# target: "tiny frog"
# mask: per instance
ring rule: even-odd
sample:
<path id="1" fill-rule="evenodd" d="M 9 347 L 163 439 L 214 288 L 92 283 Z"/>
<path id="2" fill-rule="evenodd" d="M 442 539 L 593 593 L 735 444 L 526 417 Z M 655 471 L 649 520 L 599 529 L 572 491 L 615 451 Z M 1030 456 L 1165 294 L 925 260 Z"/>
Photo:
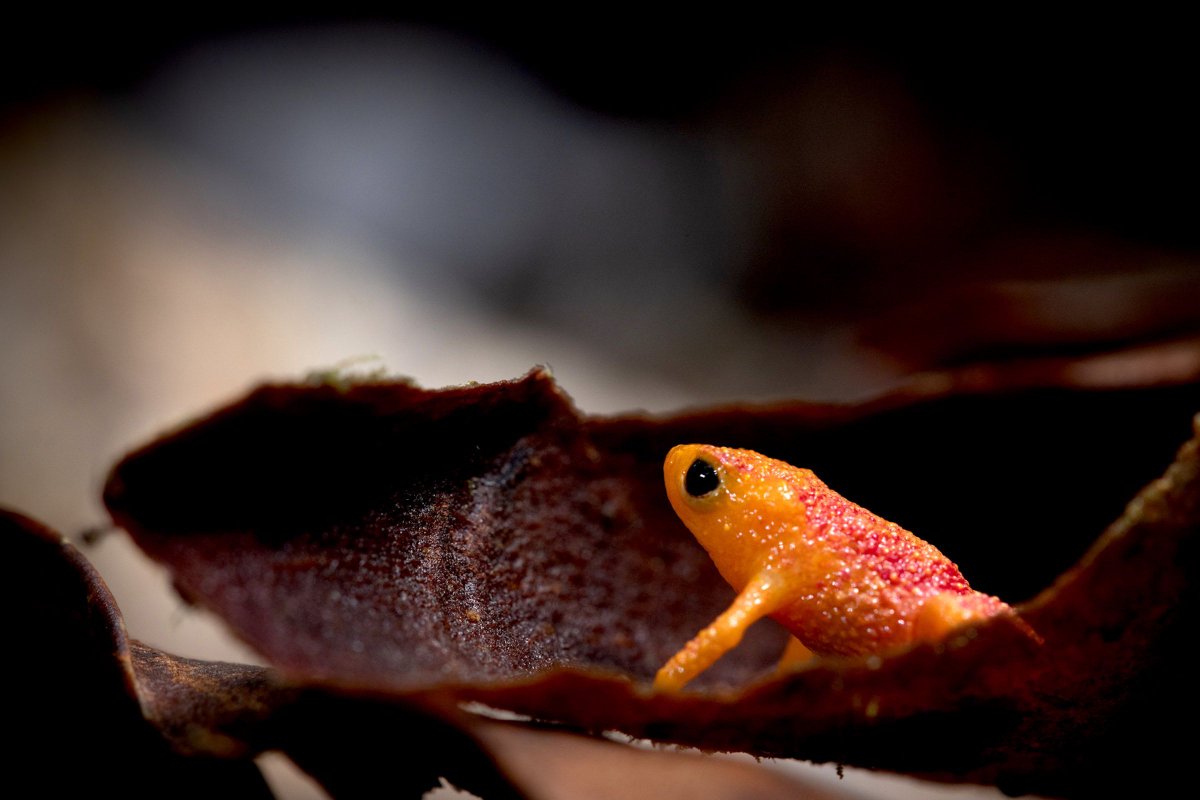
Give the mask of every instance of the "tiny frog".
<path id="1" fill-rule="evenodd" d="M 779 666 L 783 669 L 819 655 L 862 656 L 885 653 L 916 642 L 938 642 L 957 627 L 999 615 L 1011 615 L 1034 641 L 1042 640 L 1004 601 L 971 589 L 957 567 L 936 548 L 896 524 L 880 518 L 829 489 L 813 472 L 746 450 L 692 444 L 673 447 L 664 463 L 666 491 L 674 510 L 708 552 L 719 572 L 739 594 L 729 607 L 658 670 L 654 686 L 660 690 L 678 690 L 739 643 L 745 630 L 758 619 L 769 615 L 793 634 Z"/>

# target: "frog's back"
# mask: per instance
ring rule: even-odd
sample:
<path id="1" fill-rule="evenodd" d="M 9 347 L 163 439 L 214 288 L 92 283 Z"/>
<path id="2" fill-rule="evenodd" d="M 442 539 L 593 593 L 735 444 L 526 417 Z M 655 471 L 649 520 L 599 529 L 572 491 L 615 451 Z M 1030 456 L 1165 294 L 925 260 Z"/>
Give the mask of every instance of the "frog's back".
<path id="1" fill-rule="evenodd" d="M 827 559 L 823 577 L 799 590 L 796 600 L 772 615 L 813 652 L 828 655 L 866 655 L 898 647 L 917 639 L 928 625 L 921 623 L 922 608 L 934 597 L 957 598 L 950 603 L 978 610 L 1008 608 L 1000 601 L 972 590 L 956 566 L 934 546 L 898 525 L 876 515 L 841 496 L 814 478 L 807 481 L 810 490 L 798 499 L 804 504 L 807 536 L 820 543 Z"/>

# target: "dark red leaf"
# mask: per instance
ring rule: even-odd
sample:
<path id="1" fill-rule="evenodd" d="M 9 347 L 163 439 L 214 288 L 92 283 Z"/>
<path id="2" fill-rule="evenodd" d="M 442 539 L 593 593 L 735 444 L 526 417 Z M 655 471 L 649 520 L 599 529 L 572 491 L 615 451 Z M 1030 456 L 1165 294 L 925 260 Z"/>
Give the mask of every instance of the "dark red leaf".
<path id="1" fill-rule="evenodd" d="M 765 624 L 685 696 L 651 697 L 647 684 L 655 668 L 722 609 L 732 594 L 668 508 L 661 487 L 661 459 L 670 445 L 689 440 L 748 447 L 812 468 L 835 489 L 932 541 L 957 561 L 976 587 L 1014 601 L 1033 595 L 1066 573 L 1131 496 L 1162 472 L 1200 405 L 1200 386 L 1187 384 L 1132 390 L 1053 389 L 1024 384 L 986 394 L 908 391 L 856 409 L 800 405 L 704 412 L 663 420 L 582 418 L 543 372 L 516 382 L 432 392 L 401 384 L 266 386 L 213 416 L 129 456 L 115 468 L 105 492 L 109 509 L 145 550 L 170 568 L 183 595 L 214 610 L 292 680 L 445 704 L 471 697 L 589 729 L 608 729 L 704 747 L 859 764 L 949 779 L 994 782 L 1009 790 L 1065 794 L 1144 783 L 1146 755 L 1178 752 L 1178 742 L 1152 725 L 1148 703 L 1163 702 L 1195 616 L 1196 452 L 1189 444 L 1167 482 L 1156 483 L 1068 577 L 1026 610 L 1047 644 L 1039 648 L 1002 619 L 935 648 L 927 645 L 874 663 L 827 661 L 792 676 L 743 688 L 770 670 L 783 633 Z"/>

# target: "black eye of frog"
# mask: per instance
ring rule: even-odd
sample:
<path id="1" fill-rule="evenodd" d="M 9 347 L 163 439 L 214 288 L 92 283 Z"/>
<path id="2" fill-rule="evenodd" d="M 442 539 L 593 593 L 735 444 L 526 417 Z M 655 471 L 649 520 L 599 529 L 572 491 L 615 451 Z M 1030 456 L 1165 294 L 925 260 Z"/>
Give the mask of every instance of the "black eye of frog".
<path id="1" fill-rule="evenodd" d="M 685 475 L 684 487 L 688 494 L 694 497 L 700 497 L 717 489 L 720 485 L 720 478 L 714 466 L 707 461 L 697 458 L 689 467 Z"/>

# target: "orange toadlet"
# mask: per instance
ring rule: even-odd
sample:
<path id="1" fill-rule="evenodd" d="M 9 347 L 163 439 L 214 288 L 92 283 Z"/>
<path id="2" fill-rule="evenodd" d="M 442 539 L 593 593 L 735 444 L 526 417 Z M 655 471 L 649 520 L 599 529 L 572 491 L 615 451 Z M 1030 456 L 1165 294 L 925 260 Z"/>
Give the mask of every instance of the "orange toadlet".
<path id="1" fill-rule="evenodd" d="M 665 488 L 674 510 L 708 552 L 722 576 L 739 592 L 731 606 L 658 670 L 654 686 L 661 690 L 680 689 L 740 642 L 746 628 L 766 615 L 784 625 L 793 635 L 779 667 L 784 668 L 818 655 L 861 656 L 888 652 L 916 642 L 937 642 L 960 625 L 1014 612 L 1003 600 L 972 590 L 955 565 L 936 548 L 894 523 L 884 520 L 832 491 L 814 473 L 751 451 L 694 444 L 673 447 L 664 464 Z M 1032 629 L 1020 621 L 1032 638 L 1042 641 Z"/>

